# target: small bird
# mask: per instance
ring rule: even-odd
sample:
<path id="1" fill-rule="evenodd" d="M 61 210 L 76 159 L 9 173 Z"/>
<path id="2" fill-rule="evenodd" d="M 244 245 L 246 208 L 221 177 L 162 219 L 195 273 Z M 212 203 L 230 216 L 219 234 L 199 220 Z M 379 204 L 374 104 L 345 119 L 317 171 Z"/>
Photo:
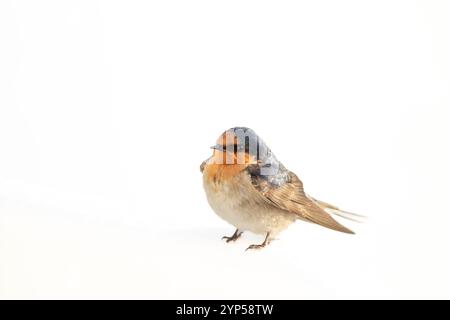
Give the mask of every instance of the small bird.
<path id="1" fill-rule="evenodd" d="M 232 236 L 223 236 L 227 243 L 235 241 L 246 231 L 264 235 L 266 239 L 260 244 L 250 245 L 246 250 L 263 248 L 281 232 L 298 219 L 320 225 L 324 227 L 345 233 L 353 234 L 354 232 L 337 222 L 328 212 L 348 219 L 357 221 L 360 216 L 341 210 L 330 204 L 313 198 L 305 193 L 302 182 L 294 173 L 286 169 L 258 135 L 251 129 L 244 127 L 237 127 L 226 130 L 218 139 L 213 147 L 213 155 L 201 164 L 200 169 L 203 174 L 203 183 L 208 202 L 217 215 L 234 226 L 236 230 Z"/>

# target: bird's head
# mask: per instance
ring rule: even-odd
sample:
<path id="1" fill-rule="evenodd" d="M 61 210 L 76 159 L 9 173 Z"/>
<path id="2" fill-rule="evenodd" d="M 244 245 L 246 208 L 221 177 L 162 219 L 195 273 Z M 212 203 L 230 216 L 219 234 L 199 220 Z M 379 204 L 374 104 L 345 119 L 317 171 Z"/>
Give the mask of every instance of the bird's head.
<path id="1" fill-rule="evenodd" d="M 230 165 L 235 164 L 244 165 L 255 164 L 264 159 L 270 151 L 265 144 L 252 129 L 244 127 L 236 127 L 227 130 L 222 134 L 218 138 L 215 145 L 211 147 L 213 150 L 213 161 L 218 164 Z"/>

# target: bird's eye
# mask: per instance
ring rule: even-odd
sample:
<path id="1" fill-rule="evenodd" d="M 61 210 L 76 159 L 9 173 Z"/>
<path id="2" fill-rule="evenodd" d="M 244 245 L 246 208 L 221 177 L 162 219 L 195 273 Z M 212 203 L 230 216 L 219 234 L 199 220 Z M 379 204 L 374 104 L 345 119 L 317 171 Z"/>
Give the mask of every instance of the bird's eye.
<path id="1" fill-rule="evenodd" d="M 237 153 L 238 151 L 242 151 L 244 150 L 244 146 L 236 144 L 228 145 L 220 145 L 220 149 L 216 149 L 225 152 L 228 150 L 231 152 Z"/>

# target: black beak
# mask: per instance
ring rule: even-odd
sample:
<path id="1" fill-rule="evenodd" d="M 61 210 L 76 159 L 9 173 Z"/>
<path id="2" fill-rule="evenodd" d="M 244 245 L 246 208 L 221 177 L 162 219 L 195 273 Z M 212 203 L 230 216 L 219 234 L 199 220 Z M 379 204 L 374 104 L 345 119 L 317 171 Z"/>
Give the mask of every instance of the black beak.
<path id="1" fill-rule="evenodd" d="M 210 147 L 211 149 L 216 150 L 222 151 L 223 149 L 223 147 L 221 145 L 217 144 L 215 145 Z"/>

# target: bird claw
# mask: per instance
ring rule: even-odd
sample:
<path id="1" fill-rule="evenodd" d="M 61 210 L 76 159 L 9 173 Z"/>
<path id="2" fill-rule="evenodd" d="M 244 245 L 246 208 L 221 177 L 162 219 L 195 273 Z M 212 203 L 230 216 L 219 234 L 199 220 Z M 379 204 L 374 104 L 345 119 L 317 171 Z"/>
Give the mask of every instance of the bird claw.
<path id="1" fill-rule="evenodd" d="M 252 250 L 256 250 L 264 248 L 264 247 L 270 243 L 271 239 L 269 239 L 269 237 L 270 233 L 267 233 L 265 239 L 263 243 L 259 244 L 254 244 L 249 246 L 245 251 Z"/>
<path id="2" fill-rule="evenodd" d="M 252 244 L 254 245 L 250 245 L 245 251 L 252 250 L 256 250 L 264 248 L 267 245 L 265 244 Z"/>
<path id="3" fill-rule="evenodd" d="M 226 240 L 227 243 L 236 241 L 241 236 L 243 232 L 238 232 L 238 230 L 236 230 L 236 232 L 231 236 L 224 236 L 223 235 L 222 240 Z"/>
<path id="4" fill-rule="evenodd" d="M 223 235 L 222 240 L 226 240 L 227 243 L 236 241 L 238 239 L 236 238 L 225 236 L 224 237 Z"/>

